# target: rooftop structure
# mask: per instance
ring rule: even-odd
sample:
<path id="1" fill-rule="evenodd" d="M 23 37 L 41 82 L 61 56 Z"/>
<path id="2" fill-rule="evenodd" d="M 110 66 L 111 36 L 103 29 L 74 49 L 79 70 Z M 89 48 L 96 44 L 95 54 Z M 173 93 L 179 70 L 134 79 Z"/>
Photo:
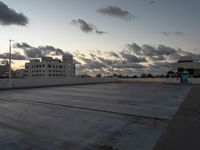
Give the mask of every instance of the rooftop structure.
<path id="1" fill-rule="evenodd" d="M 98 84 L 55 87 L 47 88 L 23 89 L 8 91 L 0 91 L 0 95 L 1 103 L 0 108 L 1 112 L 0 119 L 1 140 L 0 145 L 0 149 L 5 150 L 13 150 L 17 149 L 24 150 L 34 149 L 41 150 L 113 150 L 152 150 L 163 132 L 165 132 L 168 125 L 190 89 L 190 85 L 179 86 L 172 84 L 152 84 L 138 83 L 130 84 L 112 83 L 110 84 Z M 192 119 L 197 122 L 195 130 L 199 125 L 198 120 Z M 197 129 L 197 134 L 199 133 Z"/>
<path id="2" fill-rule="evenodd" d="M 73 77 L 75 76 L 75 65 L 73 61 L 73 56 L 69 55 L 66 55 L 62 57 L 62 61 L 58 59 L 54 59 L 51 57 L 42 57 L 41 60 L 37 59 L 30 60 L 30 62 L 25 64 L 25 77 L 31 79 L 38 79 L 43 78 L 47 79 L 50 78 L 55 79 L 59 79 Z"/>
<path id="3" fill-rule="evenodd" d="M 188 72 L 190 77 L 200 77 L 200 62 L 195 60 L 193 60 L 193 58 L 189 56 L 183 56 L 183 58 L 182 56 L 178 62 L 177 61 L 176 67 L 178 71 L 179 74 L 184 73 L 182 72 L 186 71 Z"/>
<path id="4" fill-rule="evenodd" d="M 182 63 L 189 62 L 193 62 L 193 58 L 190 56 L 184 56 L 180 57 L 180 59 L 178 61 L 178 63 L 184 62 Z"/>

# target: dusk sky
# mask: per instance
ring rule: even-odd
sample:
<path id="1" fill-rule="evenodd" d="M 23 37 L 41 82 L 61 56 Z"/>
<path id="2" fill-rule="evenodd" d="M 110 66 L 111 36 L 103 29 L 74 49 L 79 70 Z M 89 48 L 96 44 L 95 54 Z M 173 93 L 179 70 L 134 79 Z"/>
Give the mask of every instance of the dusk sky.
<path id="1" fill-rule="evenodd" d="M 17 43 L 26 43 L 33 47 L 36 47 L 49 45 L 72 53 L 77 52 L 83 54 L 82 56 L 90 51 L 100 51 L 104 53 L 115 52 L 121 54 L 123 50 L 127 48 L 128 45 L 133 43 L 140 47 L 143 55 L 135 55 L 139 58 L 144 58 L 147 54 L 147 47 L 144 48 L 143 45 L 154 47 L 154 50 L 163 51 L 159 48 L 159 44 L 175 50 L 175 51 L 181 55 L 185 54 L 184 52 L 188 52 L 199 53 L 200 48 L 199 44 L 200 34 L 199 25 L 200 27 L 200 0 L 157 0 L 153 1 L 149 0 L 33 0 L 2 0 L 0 3 L 0 9 L 5 8 L 5 4 L 13 14 L 10 19 L 6 19 L 5 11 L 0 10 L 0 53 L 2 54 L 8 52 L 8 43 L 9 39 L 13 39 Z M 145 65 L 143 64 L 138 64 L 143 61 L 136 61 L 133 65 Z M 170 60 L 166 58 L 162 60 L 159 58 L 159 62 Z M 127 63 L 127 67 L 130 65 L 127 58 L 127 61 L 121 64 Z M 183 52 L 179 53 L 180 48 Z M 164 57 L 168 53 L 164 53 Z M 154 65 L 158 62 L 154 61 Z M 122 54 L 120 57 L 124 58 Z M 153 56 L 152 54 L 147 56 Z"/>

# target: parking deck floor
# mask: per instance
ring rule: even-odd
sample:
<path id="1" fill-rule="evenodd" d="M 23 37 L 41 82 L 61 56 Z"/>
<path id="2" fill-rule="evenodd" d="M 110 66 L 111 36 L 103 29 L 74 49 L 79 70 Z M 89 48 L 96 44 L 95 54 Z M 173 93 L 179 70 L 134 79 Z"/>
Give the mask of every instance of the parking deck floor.
<path id="1" fill-rule="evenodd" d="M 110 83 L 108 84 L 100 84 L 73 86 L 52 87 L 44 88 L 27 89 L 0 91 L 0 149 L 5 150 L 28 150 L 32 149 L 37 150 L 103 150 L 109 149 L 126 150 L 152 150 L 159 138 L 183 101 L 192 86 L 188 85 L 179 85 L 144 83 Z"/>

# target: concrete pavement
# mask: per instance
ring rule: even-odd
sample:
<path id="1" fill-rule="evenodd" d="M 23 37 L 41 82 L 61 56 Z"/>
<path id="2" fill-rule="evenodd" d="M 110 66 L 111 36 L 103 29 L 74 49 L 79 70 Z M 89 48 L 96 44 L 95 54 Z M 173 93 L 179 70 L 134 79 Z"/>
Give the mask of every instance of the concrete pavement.
<path id="1" fill-rule="evenodd" d="M 179 109 L 176 115 L 172 121 L 167 128 L 166 132 L 164 132 L 157 144 L 154 150 L 199 150 L 200 148 L 200 85 L 194 85 Z"/>
<path id="2" fill-rule="evenodd" d="M 102 84 L 60 87 L 27 89 L 14 90 L 10 91 L 0 91 L 0 149 L 5 150 L 28 150 L 32 149 L 39 150 L 103 150 L 107 149 L 128 150 L 152 150 L 160 136 L 174 115 L 190 89 L 190 85 L 174 85 L 137 83 L 133 84 L 114 83 L 112 84 Z"/>

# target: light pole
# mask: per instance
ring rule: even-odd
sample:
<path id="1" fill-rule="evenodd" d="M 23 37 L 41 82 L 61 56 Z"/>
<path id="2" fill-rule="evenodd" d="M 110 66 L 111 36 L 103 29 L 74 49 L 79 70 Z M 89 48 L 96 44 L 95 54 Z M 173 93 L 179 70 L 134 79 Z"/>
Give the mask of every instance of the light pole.
<path id="1" fill-rule="evenodd" d="M 68 64 L 68 78 L 70 78 L 71 70 L 71 64 Z"/>
<path id="2" fill-rule="evenodd" d="M 11 58 L 12 60 L 11 52 L 12 46 L 11 45 L 13 40 L 9 40 L 9 83 L 11 83 L 11 79 L 12 77 L 11 72 L 12 74 L 11 69 L 12 71 L 11 64 Z"/>

